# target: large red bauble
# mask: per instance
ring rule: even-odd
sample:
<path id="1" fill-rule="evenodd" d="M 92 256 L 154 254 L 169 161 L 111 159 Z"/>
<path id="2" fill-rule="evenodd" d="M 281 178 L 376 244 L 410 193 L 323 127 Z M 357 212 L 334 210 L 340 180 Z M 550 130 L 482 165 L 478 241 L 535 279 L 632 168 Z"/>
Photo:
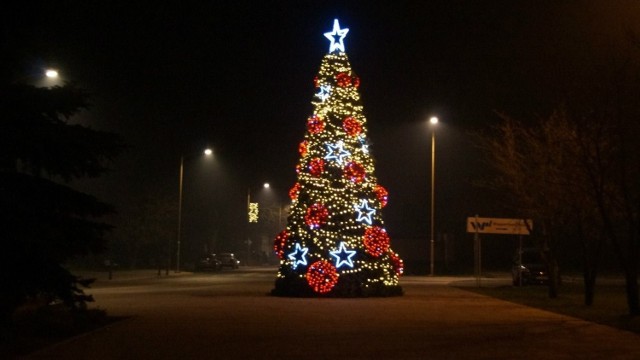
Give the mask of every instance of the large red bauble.
<path id="1" fill-rule="evenodd" d="M 324 205 L 316 203 L 307 208 L 307 211 L 305 217 L 305 221 L 308 226 L 313 229 L 316 229 L 323 225 L 327 222 L 329 215 L 328 209 Z"/>
<path id="2" fill-rule="evenodd" d="M 359 121 L 354 118 L 350 116 L 346 117 L 343 121 L 343 127 L 347 134 L 354 137 L 359 135 L 362 131 L 362 126 Z"/>
<path id="3" fill-rule="evenodd" d="M 352 78 L 349 75 L 349 74 L 343 72 L 336 75 L 336 82 L 339 87 L 343 87 L 343 88 L 348 86 L 351 85 Z"/>
<path id="4" fill-rule="evenodd" d="M 308 118 L 307 127 L 308 131 L 312 134 L 317 134 L 323 131 L 325 125 L 323 121 L 319 116 L 315 115 L 312 116 Z"/>
<path id="5" fill-rule="evenodd" d="M 364 234 L 363 241 L 365 247 L 365 251 L 372 256 L 379 257 L 388 251 L 390 244 L 390 240 L 386 230 L 382 228 L 377 226 L 373 226 L 366 229 Z"/>
<path id="6" fill-rule="evenodd" d="M 284 248 L 288 239 L 289 236 L 286 230 L 281 231 L 276 237 L 274 241 L 274 250 L 276 254 L 280 259 L 284 259 Z"/>
<path id="7" fill-rule="evenodd" d="M 355 76 L 352 78 L 352 82 L 354 86 L 356 89 L 359 88 L 361 82 L 359 77 Z"/>
<path id="8" fill-rule="evenodd" d="M 324 160 L 320 158 L 315 158 L 310 161 L 308 166 L 309 172 L 309 173 L 315 177 L 320 177 L 322 173 L 324 170 Z"/>
<path id="9" fill-rule="evenodd" d="M 404 271 L 404 265 L 403 261 L 399 256 L 398 254 L 393 251 L 393 250 L 389 249 L 389 254 L 393 268 L 398 276 L 402 275 Z"/>
<path id="10" fill-rule="evenodd" d="M 305 140 L 300 143 L 298 148 L 299 152 L 302 157 L 306 156 L 306 155 L 308 151 L 308 141 Z"/>
<path id="11" fill-rule="evenodd" d="M 307 271 L 306 278 L 309 285 L 315 292 L 323 294 L 331 291 L 338 281 L 339 275 L 333 264 L 326 260 L 320 260 L 310 265 Z"/>
<path id="12" fill-rule="evenodd" d="M 294 201 L 298 198 L 300 187 L 301 187 L 299 183 L 296 183 L 289 191 L 289 197 L 290 197 L 292 201 Z"/>
<path id="13" fill-rule="evenodd" d="M 381 207 L 385 207 L 387 205 L 388 201 L 388 191 L 383 187 L 379 185 L 376 185 L 373 191 L 374 191 L 375 194 L 381 205 Z"/>
<path id="14" fill-rule="evenodd" d="M 363 166 L 356 162 L 348 162 L 344 169 L 344 173 L 347 178 L 351 181 L 355 183 L 361 183 L 365 180 L 366 172 Z"/>

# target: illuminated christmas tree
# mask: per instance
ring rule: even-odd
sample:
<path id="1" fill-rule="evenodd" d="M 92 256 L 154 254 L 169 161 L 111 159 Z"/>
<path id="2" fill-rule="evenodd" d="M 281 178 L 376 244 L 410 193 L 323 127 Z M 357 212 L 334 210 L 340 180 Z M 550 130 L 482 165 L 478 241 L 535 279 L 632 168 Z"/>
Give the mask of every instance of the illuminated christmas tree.
<path id="1" fill-rule="evenodd" d="M 297 181 L 289 192 L 292 202 L 287 227 L 275 238 L 274 250 L 281 260 L 273 294 L 287 296 L 386 296 L 403 294 L 398 280 L 403 271 L 403 262 L 390 246 L 390 239 L 384 226 L 381 211 L 387 204 L 387 190 L 378 184 L 374 172 L 374 161 L 369 150 L 365 117 L 358 90 L 361 81 L 352 70 L 344 48 L 344 39 L 349 29 L 340 29 L 339 22 L 335 19 L 333 31 L 323 34 L 331 41 L 329 53 L 325 55 L 314 83 L 317 92 L 313 97 L 314 112 L 307 118 L 307 130 L 303 140 L 299 145 L 300 160 L 297 166 Z"/>

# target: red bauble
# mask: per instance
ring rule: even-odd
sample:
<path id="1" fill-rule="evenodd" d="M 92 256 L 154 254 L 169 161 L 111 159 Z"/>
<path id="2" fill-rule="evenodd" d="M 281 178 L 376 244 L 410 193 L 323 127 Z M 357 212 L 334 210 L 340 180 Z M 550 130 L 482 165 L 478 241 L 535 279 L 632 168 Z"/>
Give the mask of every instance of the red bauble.
<path id="1" fill-rule="evenodd" d="M 319 86 L 319 78 L 316 76 L 313 81 L 314 81 L 314 87 L 318 88 Z"/>
<path id="2" fill-rule="evenodd" d="M 286 230 L 281 231 L 276 237 L 274 241 L 274 250 L 276 254 L 280 259 L 284 259 L 284 248 L 288 239 L 289 236 Z"/>
<path id="3" fill-rule="evenodd" d="M 347 178 L 351 181 L 355 183 L 360 183 L 364 181 L 366 174 L 364 167 L 358 163 L 354 162 L 348 162 L 344 169 L 344 173 Z"/>
<path id="4" fill-rule="evenodd" d="M 343 72 L 336 75 L 336 82 L 339 87 L 346 87 L 350 85 L 352 80 L 349 74 Z"/>
<path id="5" fill-rule="evenodd" d="M 293 201 L 297 200 L 299 193 L 300 187 L 301 187 L 299 183 L 296 183 L 289 191 L 289 193 L 288 193 L 292 201 Z"/>
<path id="6" fill-rule="evenodd" d="M 355 75 L 352 79 L 352 82 L 354 86 L 356 89 L 359 88 L 360 84 L 360 78 L 356 76 Z"/>
<path id="7" fill-rule="evenodd" d="M 347 134 L 354 137 L 359 135 L 362 131 L 362 126 L 360 122 L 351 116 L 346 118 L 343 121 L 343 127 Z"/>
<path id="8" fill-rule="evenodd" d="M 323 225 L 327 222 L 329 215 L 328 209 L 324 205 L 316 203 L 308 208 L 305 217 L 305 221 L 308 226 L 312 229 L 316 229 Z"/>
<path id="9" fill-rule="evenodd" d="M 308 118 L 307 127 L 308 131 L 312 134 L 317 134 L 323 131 L 324 129 L 324 123 L 322 119 L 318 116 L 314 115 Z"/>
<path id="10" fill-rule="evenodd" d="M 299 152 L 302 157 L 306 156 L 306 155 L 308 151 L 308 141 L 305 140 L 300 143 L 298 148 Z"/>
<path id="11" fill-rule="evenodd" d="M 310 161 L 308 166 L 309 172 L 311 175 L 319 178 L 324 170 L 324 160 L 320 158 L 315 158 Z"/>
<path id="12" fill-rule="evenodd" d="M 372 256 L 379 257 L 388 251 L 390 244 L 390 240 L 388 235 L 385 229 L 377 226 L 373 226 L 366 229 L 364 234 L 363 241 L 365 247 L 365 251 Z"/>
<path id="13" fill-rule="evenodd" d="M 310 265 L 307 271 L 306 278 L 309 285 L 315 292 L 322 294 L 330 292 L 338 282 L 339 276 L 336 269 L 333 264 L 326 260 L 320 260 Z"/>
<path id="14" fill-rule="evenodd" d="M 383 187 L 379 185 L 375 185 L 377 186 L 373 190 L 382 207 L 386 206 L 388 202 L 388 191 Z"/>
<path id="15" fill-rule="evenodd" d="M 404 265 L 403 261 L 399 256 L 398 254 L 393 251 L 393 250 L 389 249 L 389 256 L 391 260 L 392 265 L 397 275 L 400 276 L 403 274 L 404 270 Z"/>

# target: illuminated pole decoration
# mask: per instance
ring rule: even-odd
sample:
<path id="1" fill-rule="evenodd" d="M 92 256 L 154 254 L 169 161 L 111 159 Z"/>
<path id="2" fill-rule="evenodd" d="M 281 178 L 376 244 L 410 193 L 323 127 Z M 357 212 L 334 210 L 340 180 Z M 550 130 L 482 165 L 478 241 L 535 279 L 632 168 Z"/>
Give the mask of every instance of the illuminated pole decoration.
<path id="1" fill-rule="evenodd" d="M 306 133 L 298 146 L 299 162 L 296 168 L 297 178 L 289 193 L 291 200 L 290 215 L 285 229 L 280 232 L 274 242 L 274 250 L 281 262 L 272 294 L 282 296 L 319 296 L 342 297 L 402 295 L 399 279 L 403 271 L 403 263 L 398 254 L 392 250 L 390 237 L 384 225 L 382 212 L 388 201 L 388 191 L 377 182 L 372 154 L 367 136 L 367 127 L 359 92 L 360 80 L 353 70 L 345 51 L 344 40 L 349 30 L 341 27 L 335 19 L 332 31 L 323 34 L 330 40 L 329 52 L 323 57 L 318 74 L 314 79 L 315 90 L 311 94 L 313 110 L 306 119 Z"/>
<path id="2" fill-rule="evenodd" d="M 259 208 L 258 203 L 251 203 L 250 201 L 249 205 L 248 214 L 248 218 L 250 223 L 256 223 L 258 222 L 259 212 Z"/>

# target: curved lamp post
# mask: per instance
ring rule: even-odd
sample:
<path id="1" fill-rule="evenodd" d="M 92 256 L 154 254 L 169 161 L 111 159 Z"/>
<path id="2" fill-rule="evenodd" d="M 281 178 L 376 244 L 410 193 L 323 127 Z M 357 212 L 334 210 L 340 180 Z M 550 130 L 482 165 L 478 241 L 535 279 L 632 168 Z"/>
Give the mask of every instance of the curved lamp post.
<path id="1" fill-rule="evenodd" d="M 177 241 L 176 260 L 176 273 L 180 273 L 181 238 L 182 216 L 182 202 L 183 184 L 184 162 L 184 155 L 181 155 L 180 161 L 179 176 L 179 193 L 178 216 Z M 212 156 L 212 151 L 209 147 L 202 152 L 206 156 Z"/>

